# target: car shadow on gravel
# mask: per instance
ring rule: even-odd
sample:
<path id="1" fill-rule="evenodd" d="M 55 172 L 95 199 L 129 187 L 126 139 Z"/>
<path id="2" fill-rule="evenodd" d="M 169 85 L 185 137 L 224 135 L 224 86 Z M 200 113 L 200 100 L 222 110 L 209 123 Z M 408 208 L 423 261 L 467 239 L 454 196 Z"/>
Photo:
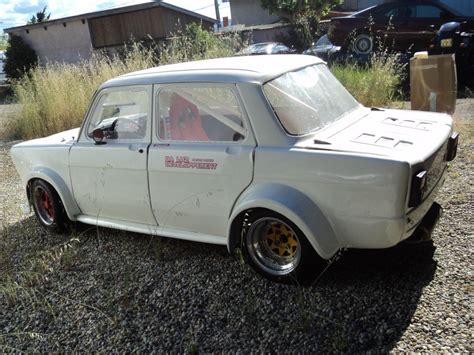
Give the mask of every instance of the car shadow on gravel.
<path id="1" fill-rule="evenodd" d="M 336 263 L 329 270 L 311 290 L 315 292 L 323 292 L 328 291 L 325 301 L 334 308 L 330 311 L 333 321 L 341 324 L 340 331 L 341 339 L 346 339 L 339 350 L 360 351 L 372 350 L 385 351 L 391 350 L 412 321 L 424 288 L 433 280 L 438 263 L 433 259 L 435 248 L 432 242 L 420 244 L 403 244 L 386 250 L 350 250 Z M 341 299 L 337 300 L 331 299 L 333 294 L 337 294 Z"/>
<path id="2" fill-rule="evenodd" d="M 27 305 L 31 297 L 4 305 L 0 294 L 0 333 L 19 332 L 25 328 L 43 337 L 8 338 L 7 345 L 22 351 L 32 350 L 46 352 L 79 350 L 86 351 L 139 351 L 210 352 L 214 351 L 271 352 L 335 352 L 390 351 L 413 319 L 423 289 L 433 278 L 437 266 L 433 258 L 434 247 L 430 245 L 402 245 L 386 250 L 351 250 L 331 266 L 316 285 L 306 286 L 280 284 L 266 280 L 235 258 L 229 256 L 225 247 L 149 236 L 99 228 L 93 228 L 74 235 L 50 235 L 39 228 L 33 216 L 8 227 L 8 238 L 14 244 L 12 259 L 17 272 L 35 252 L 43 257 L 51 250 L 52 261 L 46 264 L 44 281 L 36 285 L 37 293 L 35 304 Z M 36 303 L 43 296 L 47 308 Z"/>

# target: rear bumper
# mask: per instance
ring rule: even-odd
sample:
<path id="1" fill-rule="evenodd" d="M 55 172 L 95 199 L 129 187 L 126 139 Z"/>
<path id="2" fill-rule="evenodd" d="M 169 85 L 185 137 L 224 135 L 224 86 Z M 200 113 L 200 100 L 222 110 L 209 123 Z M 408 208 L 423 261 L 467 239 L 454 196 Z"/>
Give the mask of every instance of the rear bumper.
<path id="1" fill-rule="evenodd" d="M 437 223 L 442 215 L 442 207 L 438 203 L 434 202 L 431 207 L 418 225 L 415 229 L 413 233 L 405 242 L 416 243 L 430 240 L 433 231 Z"/>
<path id="2" fill-rule="evenodd" d="M 414 235 L 419 226 L 422 224 L 425 217 L 429 214 L 432 209 L 434 205 L 439 205 L 435 203 L 435 199 L 439 191 L 444 184 L 446 177 L 446 173 L 447 169 L 445 168 L 440 178 L 433 189 L 430 194 L 425 200 L 422 204 L 417 207 L 409 212 L 406 217 L 406 226 L 405 230 L 403 234 L 402 241 Z"/>

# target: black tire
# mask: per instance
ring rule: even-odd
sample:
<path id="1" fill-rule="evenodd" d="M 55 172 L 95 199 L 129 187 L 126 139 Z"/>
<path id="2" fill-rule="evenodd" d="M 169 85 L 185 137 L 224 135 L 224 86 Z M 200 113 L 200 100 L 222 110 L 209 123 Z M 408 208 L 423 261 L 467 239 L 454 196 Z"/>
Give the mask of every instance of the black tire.
<path id="1" fill-rule="evenodd" d="M 320 271 L 324 266 L 324 260 L 319 257 L 302 232 L 295 224 L 280 214 L 270 211 L 265 210 L 252 213 L 244 220 L 243 241 L 244 245 L 243 249 L 246 255 L 246 260 L 258 273 L 271 280 L 286 283 L 305 283 L 306 279 L 316 272 Z"/>
<path id="2" fill-rule="evenodd" d="M 69 220 L 59 196 L 53 187 L 45 181 L 39 179 L 33 181 L 31 185 L 31 201 L 36 216 L 41 225 L 46 229 L 52 232 L 59 233 L 64 232 L 69 224 Z"/>
<path id="3" fill-rule="evenodd" d="M 351 38 L 350 47 L 351 51 L 359 55 L 369 55 L 373 53 L 375 49 L 375 39 L 370 33 L 361 32 L 356 34 Z"/>

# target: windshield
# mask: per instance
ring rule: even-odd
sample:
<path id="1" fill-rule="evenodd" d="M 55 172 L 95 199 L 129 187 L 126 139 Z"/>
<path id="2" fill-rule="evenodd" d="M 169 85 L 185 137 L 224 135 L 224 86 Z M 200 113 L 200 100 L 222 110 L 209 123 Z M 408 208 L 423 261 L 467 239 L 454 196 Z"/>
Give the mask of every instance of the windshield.
<path id="1" fill-rule="evenodd" d="M 292 72 L 287 73 L 263 85 L 264 91 L 276 115 L 287 132 L 292 135 L 303 135 L 322 128 L 336 121 L 343 116 L 361 106 L 338 81 L 324 64 L 317 64 Z"/>

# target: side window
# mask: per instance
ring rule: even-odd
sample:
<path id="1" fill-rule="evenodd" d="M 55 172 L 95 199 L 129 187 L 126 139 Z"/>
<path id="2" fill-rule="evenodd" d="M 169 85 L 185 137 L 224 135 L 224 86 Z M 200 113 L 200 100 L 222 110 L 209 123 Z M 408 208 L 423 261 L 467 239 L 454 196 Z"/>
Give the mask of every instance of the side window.
<path id="1" fill-rule="evenodd" d="M 157 121 L 158 135 L 161 140 L 182 141 L 195 141 L 203 142 L 207 141 L 224 142 L 240 141 L 245 139 L 247 131 L 243 122 L 241 109 L 236 97 L 231 89 L 222 87 L 177 87 L 170 89 L 166 88 L 159 91 L 158 96 L 158 114 Z"/>
<path id="2" fill-rule="evenodd" d="M 385 13 L 386 18 L 387 17 L 398 18 L 410 18 L 415 16 L 415 6 L 405 5 L 401 5 L 393 7 Z"/>
<path id="3" fill-rule="evenodd" d="M 90 120 L 87 130 L 88 137 L 92 137 L 92 132 L 96 129 L 101 129 L 108 140 L 142 140 L 146 136 L 148 116 L 150 109 L 150 102 L 149 91 L 144 87 L 124 87 L 126 88 L 113 89 L 102 94 Z"/>
<path id="4" fill-rule="evenodd" d="M 441 18 L 443 11 L 443 10 L 439 8 L 434 6 L 423 5 L 420 5 L 416 6 L 416 17 L 419 18 Z"/>

